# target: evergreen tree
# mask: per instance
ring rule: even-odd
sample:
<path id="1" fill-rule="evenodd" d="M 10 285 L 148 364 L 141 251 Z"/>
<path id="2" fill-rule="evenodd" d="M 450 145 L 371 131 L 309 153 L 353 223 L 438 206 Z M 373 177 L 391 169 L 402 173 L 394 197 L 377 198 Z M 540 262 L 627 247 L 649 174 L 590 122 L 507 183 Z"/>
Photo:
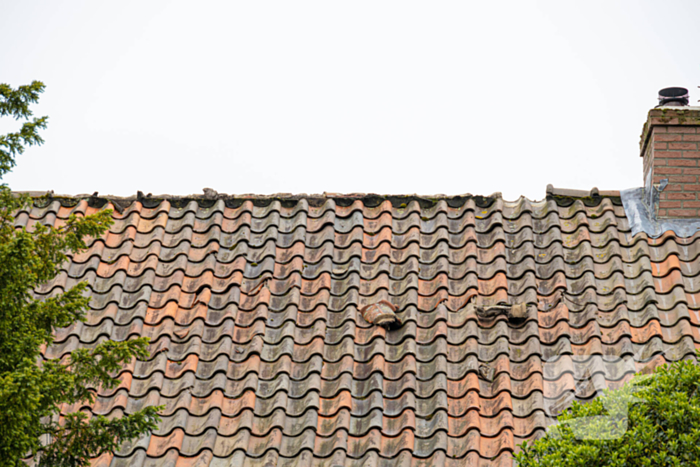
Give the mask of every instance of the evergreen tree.
<path id="1" fill-rule="evenodd" d="M 86 284 L 82 283 L 63 293 L 44 300 L 34 300 L 32 290 L 58 275 L 67 255 L 86 249 L 88 240 L 101 236 L 112 223 L 111 210 L 103 210 L 88 216 L 72 216 L 59 228 L 37 225 L 30 230 L 15 228 L 13 214 L 34 202 L 29 196 L 15 196 L 4 182 L 0 187 L 0 466 L 25 466 L 23 459 L 30 457 L 40 466 L 87 466 L 91 457 L 116 450 L 123 442 L 132 440 L 155 428 L 160 420 L 157 414 L 159 407 L 148 407 L 139 412 L 121 417 L 106 417 L 87 414 L 83 412 L 60 414 L 61 404 L 89 404 L 94 401 L 96 388 L 115 388 L 120 382 L 114 375 L 128 361 L 148 358 L 148 339 L 142 338 L 121 342 L 105 341 L 91 349 L 79 349 L 60 359 L 44 359 L 41 348 L 52 344 L 55 329 L 68 326 L 76 321 L 85 321 L 89 298 L 85 297 Z M 46 127 L 47 117 L 33 118 L 29 105 L 37 102 L 45 87 L 43 83 L 37 81 L 15 89 L 0 83 L 0 116 L 24 121 L 19 131 L 0 136 L 0 179 L 15 166 L 15 159 L 26 147 L 44 143 L 38 131 Z"/>

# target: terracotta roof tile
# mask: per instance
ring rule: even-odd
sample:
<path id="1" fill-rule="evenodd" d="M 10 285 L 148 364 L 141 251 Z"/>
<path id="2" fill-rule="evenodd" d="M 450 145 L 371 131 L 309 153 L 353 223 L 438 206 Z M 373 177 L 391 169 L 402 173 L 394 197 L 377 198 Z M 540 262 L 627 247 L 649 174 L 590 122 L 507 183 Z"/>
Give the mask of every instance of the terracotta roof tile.
<path id="1" fill-rule="evenodd" d="M 633 375 L 669 361 L 692 357 L 700 344 L 700 236 L 685 239 L 668 232 L 656 239 L 632 235 L 617 194 L 552 190 L 547 200 L 507 202 L 496 196 L 428 199 L 358 196 L 255 198 L 106 200 L 115 209 L 112 229 L 65 265 L 57 278 L 35 290 L 37 297 L 49 297 L 86 280 L 92 299 L 87 321 L 57 331 L 54 345 L 45 350 L 45 358 L 59 358 L 79 347 L 90 347 L 105 339 L 151 338 L 151 359 L 130 364 L 121 373 L 121 386 L 99 391 L 91 407 L 63 407 L 63 411 L 86 409 L 100 415 L 130 413 L 148 405 L 165 404 L 160 429 L 112 455 L 94 459 L 95 466 L 388 466 L 512 465 L 512 454 L 523 440 L 537 438 L 573 400 L 591 400 L 601 389 L 619 387 Z M 64 198 L 46 201 L 16 215 L 16 226 L 61 225 L 70 215 L 96 212 L 105 200 Z M 358 310 L 381 300 L 392 302 L 402 326 L 392 332 L 365 321 Z M 524 302 L 525 319 L 510 319 L 506 312 L 487 319 L 476 314 L 477 307 L 502 306 Z"/>

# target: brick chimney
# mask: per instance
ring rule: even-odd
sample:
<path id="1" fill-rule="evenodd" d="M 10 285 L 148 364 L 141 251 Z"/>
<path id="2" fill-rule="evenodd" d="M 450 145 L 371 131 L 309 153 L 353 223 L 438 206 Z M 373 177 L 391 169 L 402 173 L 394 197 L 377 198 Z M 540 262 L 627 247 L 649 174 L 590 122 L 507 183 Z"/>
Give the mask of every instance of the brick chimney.
<path id="1" fill-rule="evenodd" d="M 645 199 L 655 217 L 659 219 L 700 218 L 700 107 L 688 107 L 687 89 L 679 88 L 668 88 L 661 91 L 659 100 L 662 104 L 650 111 L 642 133 L 640 143 L 644 166 Z M 674 98 L 664 97 L 664 91 L 675 90 L 675 94 L 680 94 L 679 90 L 685 91 L 685 96 Z"/>

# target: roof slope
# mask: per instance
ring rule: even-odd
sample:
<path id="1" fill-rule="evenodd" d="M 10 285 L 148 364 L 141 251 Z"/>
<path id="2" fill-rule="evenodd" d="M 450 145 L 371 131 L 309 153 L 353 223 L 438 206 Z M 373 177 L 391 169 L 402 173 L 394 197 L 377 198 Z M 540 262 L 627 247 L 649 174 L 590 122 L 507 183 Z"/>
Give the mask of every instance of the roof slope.
<path id="1" fill-rule="evenodd" d="M 615 387 L 645 367 L 694 355 L 700 322 L 699 238 L 679 239 L 671 233 L 652 240 L 641 234 L 633 238 L 619 198 L 550 196 L 542 202 L 469 197 L 433 200 L 380 198 L 159 200 L 113 201 L 115 224 L 107 234 L 71 260 L 57 279 L 36 292 L 40 297 L 63 291 L 80 280 L 89 282 L 92 299 L 88 321 L 59 331 L 57 341 L 44 355 L 54 358 L 107 338 L 120 340 L 139 335 L 151 337 L 153 358 L 125 368 L 119 389 L 101 393 L 91 410 L 102 415 L 129 412 L 150 404 L 166 405 L 160 430 L 112 456 L 97 458 L 94 465 L 127 466 L 333 466 L 512 465 L 512 453 L 523 440 L 540 435 L 550 420 L 574 399 L 591 399 L 601 387 Z M 105 199 L 55 199 L 16 216 L 17 225 L 60 224 L 72 213 L 90 213 Z M 395 305 L 403 325 L 390 332 L 364 321 L 357 309 L 384 299 Z M 488 320 L 475 315 L 475 306 L 527 302 L 527 319 L 516 321 L 502 315 Z"/>

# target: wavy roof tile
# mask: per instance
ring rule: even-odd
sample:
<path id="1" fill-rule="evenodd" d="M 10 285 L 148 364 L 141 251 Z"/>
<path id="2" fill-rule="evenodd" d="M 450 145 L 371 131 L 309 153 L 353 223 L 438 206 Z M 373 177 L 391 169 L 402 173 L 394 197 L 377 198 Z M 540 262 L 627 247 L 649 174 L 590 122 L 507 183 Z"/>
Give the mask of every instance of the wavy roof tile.
<path id="1" fill-rule="evenodd" d="M 17 226 L 60 225 L 70 216 L 114 207 L 114 226 L 83 253 L 73 256 L 58 277 L 35 292 L 39 298 L 59 293 L 80 281 L 88 281 L 92 301 L 87 321 L 58 331 L 56 343 L 45 351 L 46 358 L 59 357 L 76 348 L 93 346 L 105 339 L 151 338 L 152 359 L 125 367 L 120 387 L 99 393 L 92 407 L 63 407 L 64 411 L 86 409 L 101 415 L 128 413 L 148 405 L 165 404 L 160 429 L 117 452 L 94 460 L 95 466 L 413 466 L 512 465 L 512 454 L 523 440 L 535 438 L 574 400 L 591 400 L 601 389 L 619 387 L 636 372 L 693 355 L 700 340 L 700 234 L 682 239 L 669 232 L 656 239 L 632 232 L 617 192 L 577 193 L 550 189 L 546 200 L 506 202 L 500 196 L 439 198 L 358 196 L 167 199 L 43 198 L 16 216 Z M 402 327 L 389 331 L 364 321 L 359 309 L 384 299 L 395 305 Z M 506 310 L 489 307 L 525 303 L 526 319 L 511 319 Z"/>

